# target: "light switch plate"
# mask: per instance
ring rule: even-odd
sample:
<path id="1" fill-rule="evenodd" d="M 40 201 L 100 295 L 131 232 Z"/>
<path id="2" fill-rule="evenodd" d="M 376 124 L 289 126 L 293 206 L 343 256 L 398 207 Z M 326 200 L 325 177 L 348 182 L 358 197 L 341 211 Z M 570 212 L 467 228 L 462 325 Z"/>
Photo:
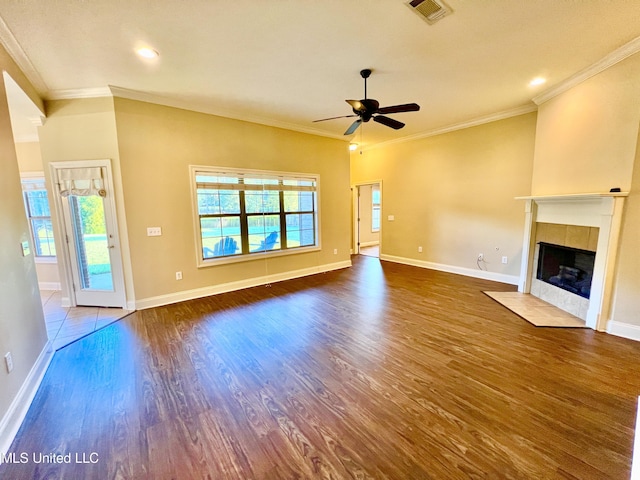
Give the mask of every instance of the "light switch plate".
<path id="1" fill-rule="evenodd" d="M 161 227 L 147 227 L 147 236 L 161 236 L 162 234 L 162 232 Z"/>
<path id="2" fill-rule="evenodd" d="M 7 373 L 11 373 L 14 367 L 13 360 L 11 352 L 7 352 L 4 357 L 5 361 L 5 365 L 6 367 Z"/>

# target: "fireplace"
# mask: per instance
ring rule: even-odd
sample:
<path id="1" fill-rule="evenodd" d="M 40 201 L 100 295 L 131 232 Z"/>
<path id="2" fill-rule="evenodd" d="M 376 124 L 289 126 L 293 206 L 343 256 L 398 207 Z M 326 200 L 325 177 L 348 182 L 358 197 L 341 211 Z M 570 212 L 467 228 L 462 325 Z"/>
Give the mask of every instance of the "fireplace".
<path id="1" fill-rule="evenodd" d="M 625 197 L 629 192 L 608 192 L 606 193 L 520 197 L 517 199 L 525 201 L 525 228 L 523 245 L 522 264 L 518 291 L 533 295 L 584 320 L 586 326 L 604 332 L 610 319 L 617 252 Z"/>
<path id="2" fill-rule="evenodd" d="M 536 277 L 537 279 L 587 299 L 590 297 L 592 279 L 596 252 L 542 242 L 538 242 L 539 250 Z"/>

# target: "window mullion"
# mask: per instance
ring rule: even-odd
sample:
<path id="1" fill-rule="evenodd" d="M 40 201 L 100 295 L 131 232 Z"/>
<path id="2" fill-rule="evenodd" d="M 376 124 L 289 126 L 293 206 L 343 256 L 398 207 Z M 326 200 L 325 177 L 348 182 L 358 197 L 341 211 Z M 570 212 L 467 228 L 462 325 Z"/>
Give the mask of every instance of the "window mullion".
<path id="1" fill-rule="evenodd" d="M 281 249 L 283 250 L 287 249 L 286 222 L 286 217 L 284 199 L 284 191 L 281 189 L 279 192 L 279 207 L 280 213 L 279 211 L 280 219 L 280 237 Z M 280 185 L 282 185 L 282 180 L 279 181 Z"/>
<path id="2" fill-rule="evenodd" d="M 249 238 L 248 221 L 247 217 L 246 208 L 245 191 L 241 190 L 239 193 L 240 205 L 240 218 L 241 238 L 242 254 L 249 254 Z"/>

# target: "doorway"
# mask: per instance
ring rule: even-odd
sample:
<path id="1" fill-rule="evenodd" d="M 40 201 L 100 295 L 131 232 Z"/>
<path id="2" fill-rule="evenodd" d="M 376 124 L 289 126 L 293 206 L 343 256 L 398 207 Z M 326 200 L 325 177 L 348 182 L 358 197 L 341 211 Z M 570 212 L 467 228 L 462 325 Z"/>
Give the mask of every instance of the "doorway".
<path id="1" fill-rule="evenodd" d="M 58 162 L 51 163 L 52 178 L 57 190 L 53 193 L 60 220 L 60 229 L 64 236 L 63 249 L 66 276 L 70 290 L 70 298 L 73 305 L 112 307 L 125 308 L 126 305 L 122 265 L 115 212 L 110 164 L 108 160 L 96 161 Z"/>
<path id="2" fill-rule="evenodd" d="M 371 182 L 373 183 L 360 184 L 356 185 L 354 191 L 355 195 L 354 202 L 354 253 L 379 258 L 380 254 L 381 222 L 381 182 Z"/>

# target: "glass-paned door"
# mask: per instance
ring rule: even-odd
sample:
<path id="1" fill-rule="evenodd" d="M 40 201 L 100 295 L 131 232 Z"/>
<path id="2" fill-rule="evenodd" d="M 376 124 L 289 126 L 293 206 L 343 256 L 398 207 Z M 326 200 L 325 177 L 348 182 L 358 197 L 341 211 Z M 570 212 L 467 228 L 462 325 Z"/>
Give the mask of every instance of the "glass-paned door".
<path id="1" fill-rule="evenodd" d="M 78 273 L 78 286 L 83 290 L 95 290 L 112 292 L 114 289 L 109 240 L 107 236 L 103 199 L 99 195 L 82 196 L 71 195 L 69 200 Z"/>
<path id="2" fill-rule="evenodd" d="M 63 213 L 70 277 L 75 305 L 115 307 L 125 308 L 126 302 L 115 211 L 115 204 L 111 194 L 112 185 L 109 179 L 110 170 L 105 161 L 87 161 L 84 167 L 70 167 L 66 161 L 63 168 L 55 169 L 54 178 L 58 179 L 59 198 Z"/>

